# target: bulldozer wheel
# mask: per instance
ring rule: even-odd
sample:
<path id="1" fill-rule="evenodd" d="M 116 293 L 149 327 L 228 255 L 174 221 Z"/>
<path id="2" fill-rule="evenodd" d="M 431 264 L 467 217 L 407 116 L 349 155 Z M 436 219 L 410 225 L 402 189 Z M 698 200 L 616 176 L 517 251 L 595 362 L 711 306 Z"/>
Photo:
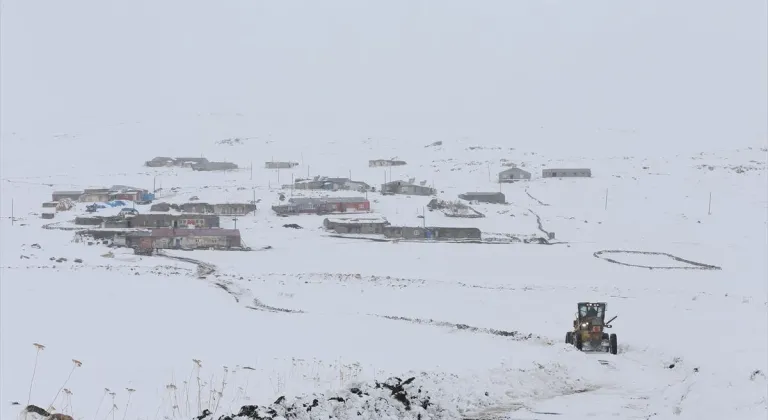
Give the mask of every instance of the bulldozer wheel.
<path id="1" fill-rule="evenodd" d="M 566 333 L 565 339 L 565 343 L 568 344 L 573 344 L 573 332 L 570 331 Z"/>
<path id="2" fill-rule="evenodd" d="M 576 333 L 575 336 L 575 347 L 579 350 L 581 351 L 583 347 L 582 336 L 580 333 Z"/>
<path id="3" fill-rule="evenodd" d="M 615 334 L 610 334 L 609 341 L 610 345 L 609 349 L 610 353 L 616 355 L 618 350 L 617 335 Z"/>

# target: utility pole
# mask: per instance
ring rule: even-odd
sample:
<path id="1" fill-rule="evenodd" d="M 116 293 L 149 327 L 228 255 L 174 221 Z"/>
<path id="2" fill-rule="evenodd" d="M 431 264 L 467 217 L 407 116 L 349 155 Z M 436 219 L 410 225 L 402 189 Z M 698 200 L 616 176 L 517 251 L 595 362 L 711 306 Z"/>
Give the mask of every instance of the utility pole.
<path id="1" fill-rule="evenodd" d="M 608 198 L 608 190 L 606 187 L 605 198 L 605 204 L 604 209 L 607 210 Z"/>
<path id="2" fill-rule="evenodd" d="M 488 174 L 488 181 L 491 182 L 491 178 L 490 163 L 487 164 Z"/>
<path id="3" fill-rule="evenodd" d="M 308 164 L 307 169 L 307 177 L 309 180 L 310 176 L 310 167 Z"/>
<path id="4" fill-rule="evenodd" d="M 237 222 L 238 218 L 236 217 L 235 216 L 232 220 L 234 221 L 234 228 L 236 231 L 237 227 Z"/>
<path id="5" fill-rule="evenodd" d="M 279 186 L 280 184 L 280 169 L 278 166 L 277 171 L 277 180 Z"/>
<path id="6" fill-rule="evenodd" d="M 253 178 L 253 164 L 251 160 L 250 167 L 250 179 L 252 182 Z"/>
<path id="7" fill-rule="evenodd" d="M 292 172 L 291 177 L 291 197 L 293 196 L 294 186 L 294 176 Z"/>
<path id="8" fill-rule="evenodd" d="M 349 171 L 349 180 L 352 180 L 351 172 L 351 168 Z"/>
<path id="9" fill-rule="evenodd" d="M 711 206 L 712 198 L 712 194 L 710 191 L 709 196 L 708 213 L 708 215 L 711 215 Z"/>
<path id="10" fill-rule="evenodd" d="M 426 217 L 425 206 L 424 208 L 423 206 L 422 211 L 423 227 L 426 228 Z"/>
<path id="11" fill-rule="evenodd" d="M 11 202 L 11 215 L 12 227 L 15 223 L 14 210 L 14 200 L 12 197 Z"/>
<path id="12" fill-rule="evenodd" d="M 301 164 L 304 165 L 303 151 L 301 154 Z"/>
<path id="13" fill-rule="evenodd" d="M 156 180 L 157 176 L 155 175 L 153 178 L 153 193 L 157 192 L 156 191 Z"/>

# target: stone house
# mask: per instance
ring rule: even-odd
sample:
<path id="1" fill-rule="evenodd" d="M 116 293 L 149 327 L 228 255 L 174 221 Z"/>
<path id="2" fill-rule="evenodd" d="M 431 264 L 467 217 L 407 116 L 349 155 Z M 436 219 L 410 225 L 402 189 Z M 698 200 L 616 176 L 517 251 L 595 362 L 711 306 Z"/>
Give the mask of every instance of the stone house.
<path id="1" fill-rule="evenodd" d="M 241 247 L 242 243 L 239 230 L 235 229 L 164 229 L 154 229 L 149 232 L 138 231 L 128 233 L 125 237 L 125 242 L 126 246 L 134 248 L 171 249 L 202 249 L 211 248 L 224 249 Z"/>
<path id="2" fill-rule="evenodd" d="M 506 202 L 504 194 L 500 192 L 468 192 L 457 196 L 461 199 L 469 201 L 475 201 L 484 203 L 488 203 L 503 204 Z"/>
<path id="3" fill-rule="evenodd" d="M 438 192 L 434 188 L 410 183 L 403 181 L 393 181 L 381 185 L 381 194 L 391 194 L 414 195 L 427 196 L 434 195 Z"/>
<path id="4" fill-rule="evenodd" d="M 326 230 L 333 231 L 340 234 L 352 233 L 359 234 L 383 234 L 385 227 L 391 225 L 386 219 L 380 218 L 327 218 L 323 221 L 323 225 Z"/>
<path id="5" fill-rule="evenodd" d="M 478 228 L 466 227 L 414 227 L 386 226 L 384 229 L 384 235 L 388 238 L 396 238 L 418 240 L 468 240 L 468 239 L 477 240 L 481 239 L 481 232 Z"/>
<path id="6" fill-rule="evenodd" d="M 207 162 L 203 163 L 198 163 L 191 166 L 194 171 L 219 171 L 234 170 L 239 168 L 236 164 L 229 162 Z"/>
<path id="7" fill-rule="evenodd" d="M 52 201 L 59 201 L 66 198 L 75 201 L 79 201 L 81 196 L 83 195 L 83 191 L 54 191 L 52 194 Z"/>
<path id="8" fill-rule="evenodd" d="M 500 172 L 498 175 L 498 181 L 501 183 L 506 183 L 513 182 L 521 180 L 531 180 L 531 173 L 522 169 L 515 167 L 513 167 Z"/>
<path id="9" fill-rule="evenodd" d="M 214 213 L 218 215 L 230 215 L 241 216 L 246 215 L 257 210 L 257 206 L 255 204 L 243 203 L 225 203 L 221 204 L 214 204 L 213 207 Z"/>
<path id="10" fill-rule="evenodd" d="M 575 168 L 561 169 L 552 168 L 548 169 L 542 169 L 542 178 L 551 178 L 574 177 L 591 177 L 591 169 L 585 168 Z"/>

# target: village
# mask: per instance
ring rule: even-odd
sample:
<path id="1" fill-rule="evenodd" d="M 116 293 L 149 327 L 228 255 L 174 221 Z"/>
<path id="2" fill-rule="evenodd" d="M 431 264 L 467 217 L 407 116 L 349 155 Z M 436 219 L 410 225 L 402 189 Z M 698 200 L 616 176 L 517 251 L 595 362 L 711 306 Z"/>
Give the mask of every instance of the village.
<path id="1" fill-rule="evenodd" d="M 150 255 L 161 249 L 204 249 L 249 251 L 236 224 L 239 217 L 254 215 L 259 211 L 258 201 L 213 203 L 202 201 L 195 195 L 182 203 L 173 203 L 156 196 L 162 189 L 147 189 L 124 185 L 115 185 L 74 191 L 53 191 L 50 200 L 43 203 L 40 215 L 42 219 L 55 219 L 57 214 L 72 215 L 69 220 L 45 225 L 49 228 L 76 230 L 79 237 L 87 237 L 110 246 L 132 248 L 136 254 Z M 373 207 L 368 194 L 432 197 L 426 207 L 430 212 L 437 211 L 449 218 L 484 218 L 485 214 L 475 209 L 472 204 L 508 205 L 503 192 L 478 191 L 461 193 L 454 199 L 438 198 L 438 190 L 414 179 L 388 181 L 376 187 L 366 182 L 343 177 L 314 176 L 310 178 L 299 178 L 279 187 L 277 203 L 268 208 L 277 217 L 312 215 L 323 217 L 320 227 L 330 236 L 383 241 L 409 241 L 487 243 L 499 243 L 498 238 L 485 238 L 480 228 L 467 226 L 426 226 L 426 215 L 421 215 L 422 225 L 410 226 L 393 225 Z M 144 163 L 148 167 L 177 167 L 203 171 L 236 169 L 237 165 L 226 162 L 212 162 L 204 158 L 175 158 L 157 157 Z M 590 178 L 592 170 L 584 168 L 547 168 L 542 170 L 541 178 Z M 532 181 L 531 172 L 512 166 L 499 172 L 496 179 L 499 184 Z M 290 169 L 298 166 L 298 162 L 269 160 L 264 165 L 265 169 Z M 407 165 L 403 160 L 369 160 L 369 167 L 389 167 Z M 545 237 L 529 239 L 524 242 L 547 243 L 555 238 L 552 231 Z M 222 228 L 221 217 L 235 221 L 234 228 Z M 356 196 L 334 196 L 332 192 L 348 192 L 360 194 Z M 312 191 L 322 196 L 305 196 Z"/>

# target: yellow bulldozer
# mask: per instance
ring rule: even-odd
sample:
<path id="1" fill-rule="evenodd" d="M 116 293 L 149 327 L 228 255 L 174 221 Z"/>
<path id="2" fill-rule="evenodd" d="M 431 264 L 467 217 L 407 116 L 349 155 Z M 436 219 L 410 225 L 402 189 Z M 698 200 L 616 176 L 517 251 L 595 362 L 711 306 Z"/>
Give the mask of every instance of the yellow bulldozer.
<path id="1" fill-rule="evenodd" d="M 618 351 L 617 335 L 605 333 L 605 329 L 612 328 L 611 322 L 617 318 L 617 315 L 605 322 L 606 309 L 607 305 L 605 302 L 579 302 L 577 305 L 577 312 L 573 324 L 573 330 L 566 332 L 565 343 L 574 345 L 579 351 L 598 352 L 609 352 L 615 355 Z"/>

